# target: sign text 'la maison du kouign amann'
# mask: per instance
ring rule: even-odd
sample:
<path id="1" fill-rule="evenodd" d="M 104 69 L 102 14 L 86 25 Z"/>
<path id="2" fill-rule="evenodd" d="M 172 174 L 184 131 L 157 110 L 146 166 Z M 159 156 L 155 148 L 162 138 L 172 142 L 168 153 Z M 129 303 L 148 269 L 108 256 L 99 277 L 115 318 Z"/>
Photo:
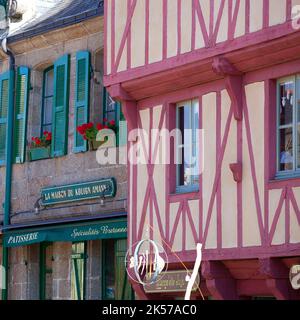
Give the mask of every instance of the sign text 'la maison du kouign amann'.
<path id="1" fill-rule="evenodd" d="M 103 179 L 96 181 L 55 187 L 44 188 L 41 190 L 42 204 L 46 206 L 51 205 L 68 202 L 87 200 L 101 198 L 107 198 L 114 197 L 116 193 L 116 183 L 114 178 L 110 178 L 108 179 Z"/>

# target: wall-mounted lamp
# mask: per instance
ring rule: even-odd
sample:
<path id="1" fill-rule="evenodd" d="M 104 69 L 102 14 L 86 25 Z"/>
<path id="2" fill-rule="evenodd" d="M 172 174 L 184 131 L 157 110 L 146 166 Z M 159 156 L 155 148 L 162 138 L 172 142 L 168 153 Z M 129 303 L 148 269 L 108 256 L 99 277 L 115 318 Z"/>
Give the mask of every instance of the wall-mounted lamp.
<path id="1" fill-rule="evenodd" d="M 41 203 L 42 197 L 41 197 L 38 199 L 37 200 L 34 205 L 34 210 L 35 214 L 39 214 L 40 211 L 42 206 L 41 207 Z"/>
<path id="2" fill-rule="evenodd" d="M 100 203 L 101 207 L 104 207 L 105 205 L 105 198 L 103 194 L 102 194 L 100 199 Z"/>

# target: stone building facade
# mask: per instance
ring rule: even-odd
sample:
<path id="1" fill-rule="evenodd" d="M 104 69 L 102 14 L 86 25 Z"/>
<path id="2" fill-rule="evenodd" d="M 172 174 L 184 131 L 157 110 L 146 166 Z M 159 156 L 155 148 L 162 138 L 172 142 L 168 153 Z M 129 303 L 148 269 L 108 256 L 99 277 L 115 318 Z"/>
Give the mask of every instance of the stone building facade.
<path id="1" fill-rule="evenodd" d="M 26 232 L 31 229 L 44 234 L 53 232 L 53 227 L 68 227 L 75 223 L 78 228 L 89 223 L 100 228 L 104 223 L 121 220 L 126 223 L 127 199 L 127 173 L 125 165 L 99 165 L 96 158 L 96 151 L 74 152 L 74 143 L 76 134 L 76 124 L 75 120 L 76 102 L 77 52 L 88 52 L 90 56 L 89 103 L 89 122 L 102 123 L 105 115 L 103 110 L 107 110 L 107 99 L 103 99 L 104 91 L 102 78 L 103 74 L 103 1 L 88 1 L 74 0 L 64 2 L 48 12 L 42 17 L 33 20 L 21 26 L 8 37 L 8 47 L 15 54 L 16 67 L 25 66 L 30 69 L 30 84 L 27 123 L 27 135 L 26 139 L 29 143 L 32 137 L 40 137 L 43 120 L 41 110 L 45 96 L 45 72 L 61 57 L 68 55 L 70 60 L 69 95 L 69 106 L 67 132 L 67 151 L 65 155 L 36 161 L 30 161 L 28 144 L 26 148 L 26 160 L 22 163 L 13 165 L 10 224 L 3 227 L 3 238 L 2 245 L 5 246 L 5 234 Z M 102 267 L 104 263 L 102 247 L 108 245 L 115 247 L 118 240 L 126 247 L 126 238 L 118 239 L 83 239 L 79 244 L 61 239 L 57 241 L 41 241 L 8 248 L 8 299 L 95 299 L 116 298 L 116 272 L 107 276 L 110 280 L 109 285 Z M 116 193 L 114 197 L 104 200 L 99 198 L 67 203 L 59 203 L 49 206 L 41 206 L 38 211 L 34 208 L 40 205 L 39 199 L 43 188 L 64 186 L 102 180 L 113 178 L 116 183 Z M 5 202 L 5 177 L 6 169 L 3 165 L 0 169 L 0 203 Z M 0 70 L 1 74 L 8 70 L 9 61 L 6 55 L 1 52 Z M 1 206 L 0 213 L 0 220 L 2 223 L 4 213 Z M 76 245 L 84 251 L 74 252 Z M 74 253 L 81 256 L 73 257 Z M 119 149 L 126 149 L 120 145 Z M 112 271 L 116 267 L 111 265 Z"/>

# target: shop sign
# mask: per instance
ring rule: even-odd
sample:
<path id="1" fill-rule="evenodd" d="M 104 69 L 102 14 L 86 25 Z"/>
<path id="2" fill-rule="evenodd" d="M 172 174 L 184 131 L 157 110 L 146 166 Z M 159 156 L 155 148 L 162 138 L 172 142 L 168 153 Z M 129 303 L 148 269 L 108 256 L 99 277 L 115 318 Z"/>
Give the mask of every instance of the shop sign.
<path id="1" fill-rule="evenodd" d="M 161 278 L 156 282 L 151 284 L 149 283 L 144 285 L 145 292 L 148 293 L 181 292 L 186 292 L 187 288 L 187 282 L 186 280 L 187 274 L 192 274 L 193 270 L 185 271 L 187 270 L 184 270 L 180 271 L 171 271 L 163 272 Z M 200 280 L 199 273 L 193 285 L 192 290 L 194 293 L 198 288 Z"/>
<path id="2" fill-rule="evenodd" d="M 104 179 L 92 182 L 81 183 L 75 184 L 56 187 L 44 188 L 41 190 L 42 204 L 44 206 L 57 204 L 61 203 L 78 201 L 94 199 L 103 197 L 106 198 L 114 197 L 116 193 L 116 183 L 114 178 L 110 178 L 108 179 Z"/>
<path id="3" fill-rule="evenodd" d="M 127 238 L 127 221 L 107 221 L 88 225 L 68 226 L 53 228 L 48 229 L 44 230 L 21 232 L 15 232 L 4 234 L 4 243 L 6 247 L 15 247 L 28 245 L 47 241 L 48 242 L 55 242 L 64 241 L 69 242 L 84 241 L 102 239 L 106 239 Z"/>
<path id="4" fill-rule="evenodd" d="M 290 282 L 293 288 L 293 289 L 298 290 L 300 289 L 300 265 L 294 265 L 290 270 Z"/>

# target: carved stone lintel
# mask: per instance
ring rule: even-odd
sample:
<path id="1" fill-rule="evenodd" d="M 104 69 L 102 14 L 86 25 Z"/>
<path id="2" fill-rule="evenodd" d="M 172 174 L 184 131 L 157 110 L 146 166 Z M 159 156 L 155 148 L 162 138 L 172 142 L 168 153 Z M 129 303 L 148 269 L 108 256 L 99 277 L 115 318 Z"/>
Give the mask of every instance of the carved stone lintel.
<path id="1" fill-rule="evenodd" d="M 231 165 L 230 163 L 230 168 L 233 174 L 234 180 L 238 183 L 240 183 L 242 180 L 242 167 L 243 167 L 241 163 L 232 163 Z"/>
<path id="2" fill-rule="evenodd" d="M 243 118 L 243 113 L 242 109 L 243 103 L 243 73 L 238 70 L 226 59 L 222 57 L 216 57 L 213 61 L 212 68 L 214 72 L 218 75 L 225 77 L 225 82 L 226 88 L 231 99 L 234 116 L 237 121 L 241 121 Z"/>

